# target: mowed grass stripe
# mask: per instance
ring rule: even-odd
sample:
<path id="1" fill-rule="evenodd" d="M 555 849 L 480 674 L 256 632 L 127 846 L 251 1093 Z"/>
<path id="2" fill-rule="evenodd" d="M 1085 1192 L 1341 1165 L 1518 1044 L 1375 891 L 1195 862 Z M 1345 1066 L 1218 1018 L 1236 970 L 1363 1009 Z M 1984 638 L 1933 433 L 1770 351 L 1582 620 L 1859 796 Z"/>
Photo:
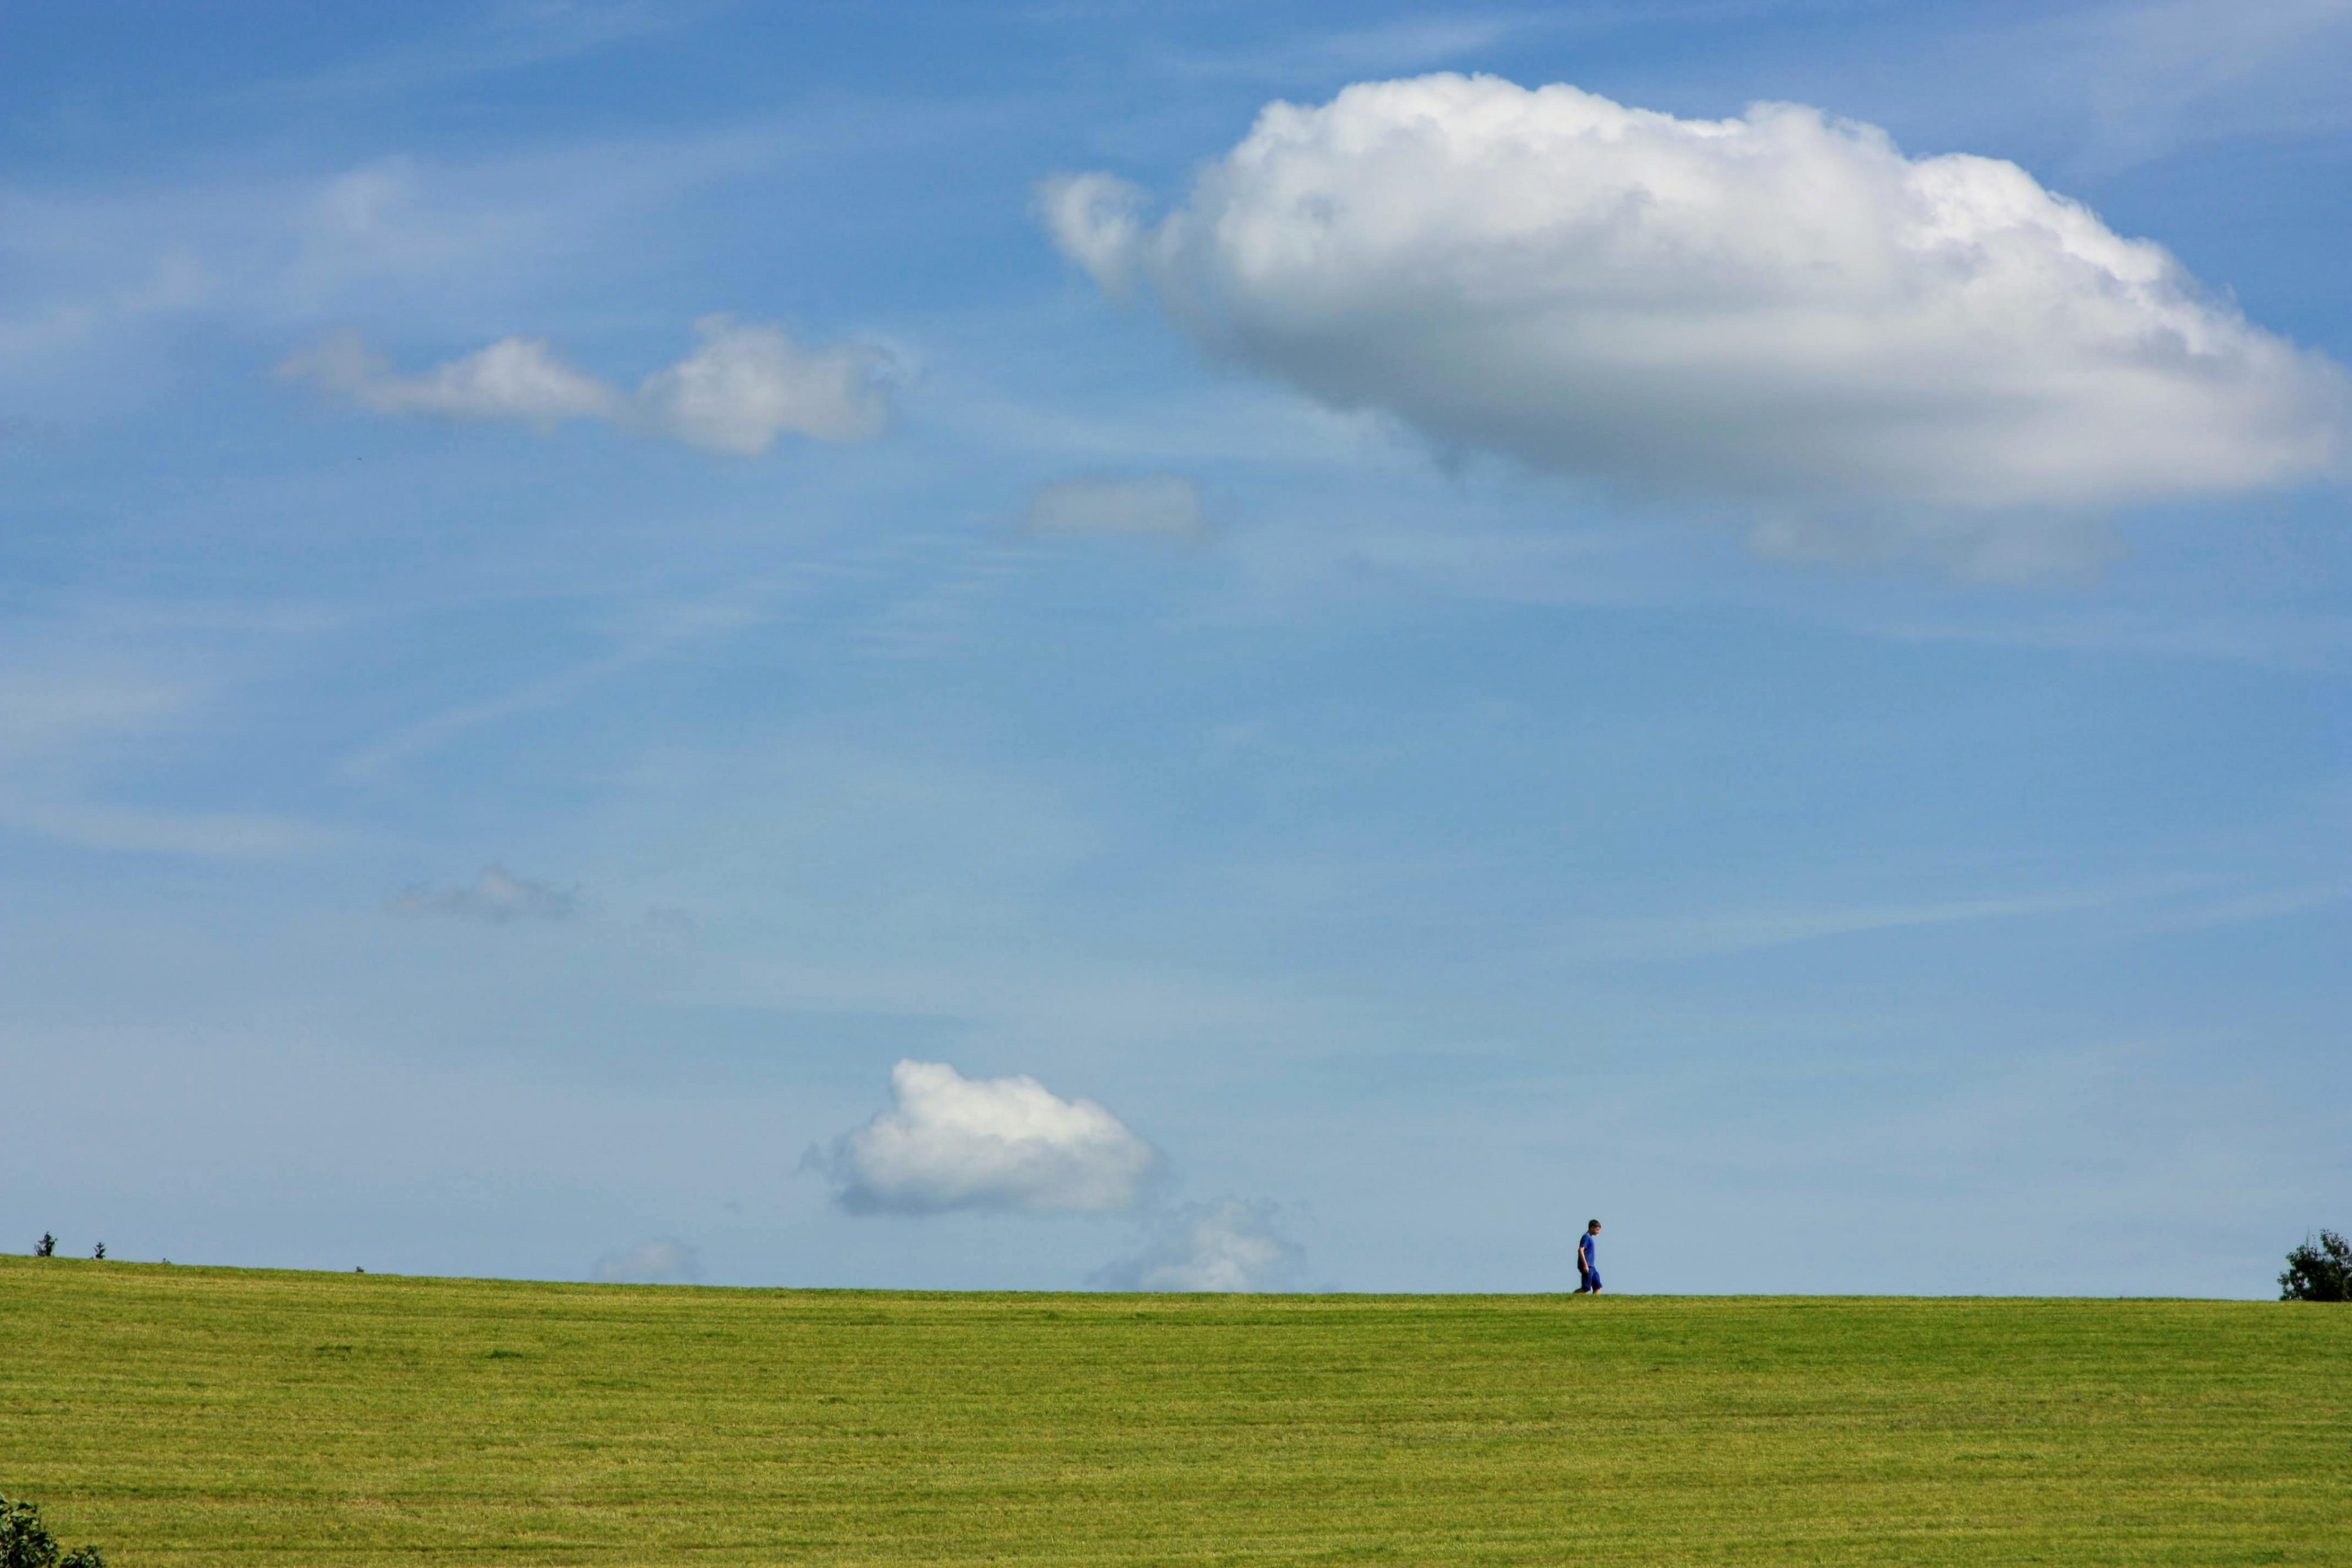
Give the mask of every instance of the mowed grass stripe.
<path id="1" fill-rule="evenodd" d="M 1825 1299 L 1172 1297 L 772 1291 L 432 1280 L 0 1259 L 0 1490 L 41 1500 L 64 1535 L 105 1542 L 115 1563 L 2352 1563 L 2352 1311 L 2278 1303 Z"/>

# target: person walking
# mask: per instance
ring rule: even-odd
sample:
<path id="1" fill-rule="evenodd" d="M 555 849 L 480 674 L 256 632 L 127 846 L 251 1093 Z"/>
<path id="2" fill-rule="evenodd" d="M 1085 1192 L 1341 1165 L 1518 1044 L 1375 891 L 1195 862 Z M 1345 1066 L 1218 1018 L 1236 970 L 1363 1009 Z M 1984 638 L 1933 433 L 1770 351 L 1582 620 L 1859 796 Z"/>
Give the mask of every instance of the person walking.
<path id="1" fill-rule="evenodd" d="M 1589 1221 L 1587 1231 L 1580 1238 L 1577 1249 L 1580 1280 L 1579 1293 L 1601 1293 L 1603 1282 L 1597 1268 L 1597 1239 L 1602 1224 L 1596 1218 Z"/>

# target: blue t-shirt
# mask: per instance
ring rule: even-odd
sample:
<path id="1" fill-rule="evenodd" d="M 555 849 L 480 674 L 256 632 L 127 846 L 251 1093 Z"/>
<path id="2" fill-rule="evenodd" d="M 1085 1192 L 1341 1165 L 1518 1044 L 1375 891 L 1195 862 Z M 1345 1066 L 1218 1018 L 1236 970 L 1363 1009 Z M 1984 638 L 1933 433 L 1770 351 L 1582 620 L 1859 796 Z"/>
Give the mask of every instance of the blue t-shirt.
<path id="1" fill-rule="evenodd" d="M 1589 1231 L 1580 1238 L 1578 1248 L 1580 1262 L 1585 1269 L 1591 1270 L 1596 1267 L 1596 1236 Z"/>

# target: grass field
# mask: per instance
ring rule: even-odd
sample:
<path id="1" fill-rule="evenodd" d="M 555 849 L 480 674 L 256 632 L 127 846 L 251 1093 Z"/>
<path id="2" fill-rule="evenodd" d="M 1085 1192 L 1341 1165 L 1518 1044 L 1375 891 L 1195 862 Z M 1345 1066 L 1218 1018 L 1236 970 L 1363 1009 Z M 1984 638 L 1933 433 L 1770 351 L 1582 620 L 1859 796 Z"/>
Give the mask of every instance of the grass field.
<path id="1" fill-rule="evenodd" d="M 2352 1308 L 2162 1301 L 1490 1297 L 1170 1297 L 822 1292 L 618 1287 L 257 1271 L 0 1258 L 0 1491 L 40 1501 L 62 1538 L 100 1541 L 115 1568 L 166 1563 L 2352 1563 Z"/>

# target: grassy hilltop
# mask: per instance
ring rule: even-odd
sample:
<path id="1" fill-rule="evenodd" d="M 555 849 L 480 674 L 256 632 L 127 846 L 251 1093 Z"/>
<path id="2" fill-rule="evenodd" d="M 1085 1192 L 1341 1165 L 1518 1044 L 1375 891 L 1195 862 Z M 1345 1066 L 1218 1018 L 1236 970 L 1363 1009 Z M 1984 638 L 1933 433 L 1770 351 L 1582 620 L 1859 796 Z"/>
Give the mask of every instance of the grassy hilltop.
<path id="1" fill-rule="evenodd" d="M 975 1563 L 2352 1563 L 2352 1310 L 2282 1304 L 2156 1301 L 1493 1297 L 1169 1297 L 773 1291 L 477 1281 L 0 1259 L 0 1491 L 40 1501 L 62 1538 L 100 1541 L 115 1568 L 149 1564 Z"/>

